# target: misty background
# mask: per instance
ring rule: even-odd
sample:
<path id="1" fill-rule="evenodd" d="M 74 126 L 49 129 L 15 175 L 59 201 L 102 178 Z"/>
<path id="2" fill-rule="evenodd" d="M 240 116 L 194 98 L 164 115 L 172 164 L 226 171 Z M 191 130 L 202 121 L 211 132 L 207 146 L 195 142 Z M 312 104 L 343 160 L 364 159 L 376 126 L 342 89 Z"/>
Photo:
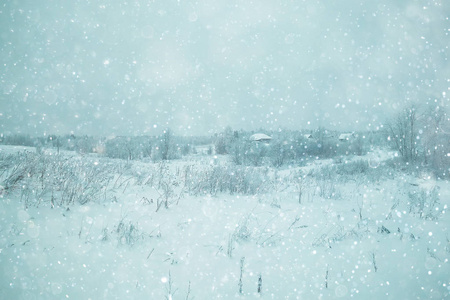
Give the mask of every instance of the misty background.
<path id="1" fill-rule="evenodd" d="M 3 133 L 101 135 L 153 135 L 168 127 L 181 135 L 199 135 L 221 131 L 227 126 L 246 130 L 287 128 L 294 129 L 312 129 L 321 126 L 335 130 L 375 130 L 386 122 L 386 118 L 410 103 L 446 107 L 449 103 L 450 68 L 448 62 L 450 2 L 446 1 L 274 1 L 270 0 L 250 1 L 210 0 L 188 1 L 4 1 L 0 5 L 0 129 Z"/>

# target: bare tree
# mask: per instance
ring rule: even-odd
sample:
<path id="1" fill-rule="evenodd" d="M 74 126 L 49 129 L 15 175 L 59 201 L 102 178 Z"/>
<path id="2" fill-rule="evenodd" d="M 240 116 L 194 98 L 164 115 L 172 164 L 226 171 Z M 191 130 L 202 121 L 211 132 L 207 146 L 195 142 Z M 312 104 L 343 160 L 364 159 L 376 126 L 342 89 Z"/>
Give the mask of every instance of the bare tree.
<path id="1" fill-rule="evenodd" d="M 397 115 L 393 119 L 392 121 L 387 124 L 389 130 L 390 138 L 394 143 L 395 148 L 399 153 L 404 160 L 409 162 L 417 159 L 418 153 L 417 141 L 418 133 L 418 118 L 417 109 L 415 105 L 410 105 L 404 109 Z"/>
<path id="2" fill-rule="evenodd" d="M 214 142 L 214 147 L 216 155 L 217 154 L 227 154 L 227 142 L 225 136 L 222 134 L 221 134 L 217 136 Z"/>
<path id="3" fill-rule="evenodd" d="M 175 157 L 175 147 L 174 136 L 171 130 L 170 129 L 166 129 L 160 138 L 159 149 L 160 155 L 162 160 L 167 160 L 174 159 Z"/>
<path id="4" fill-rule="evenodd" d="M 421 138 L 424 150 L 423 153 L 423 157 L 425 164 L 429 165 L 435 172 L 442 175 L 450 166 L 450 161 L 447 156 L 447 153 L 450 153 L 450 145 L 448 142 L 450 135 L 450 119 L 448 114 L 442 106 L 431 106 L 424 112 L 424 122 L 421 131 L 423 133 Z"/>

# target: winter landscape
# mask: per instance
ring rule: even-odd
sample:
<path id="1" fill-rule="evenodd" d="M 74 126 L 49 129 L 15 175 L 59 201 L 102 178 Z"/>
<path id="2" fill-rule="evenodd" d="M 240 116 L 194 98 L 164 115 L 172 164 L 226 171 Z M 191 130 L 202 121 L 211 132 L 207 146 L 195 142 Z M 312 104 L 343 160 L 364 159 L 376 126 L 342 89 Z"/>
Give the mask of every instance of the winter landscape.
<path id="1" fill-rule="evenodd" d="M 326 138 L 323 147 L 317 147 L 318 141 L 302 135 L 284 140 L 256 141 L 237 132 L 227 132 L 214 138 L 214 144 L 194 146 L 175 144 L 176 137 L 167 133 L 158 138 L 127 138 L 130 146 L 156 145 L 142 152 L 134 152 L 141 159 L 131 159 L 120 137 L 92 147 L 101 153 L 83 153 L 77 145 L 85 145 L 83 139 L 74 143 L 49 141 L 46 147 L 2 146 L 0 151 L 1 165 L 1 299 L 219 299 L 242 298 L 293 299 L 371 298 L 403 299 L 446 298 L 450 295 L 449 267 L 450 247 L 448 202 L 450 194 L 447 169 L 440 175 L 428 167 L 409 166 L 397 152 L 385 147 L 366 147 L 368 141 L 347 140 L 330 143 L 334 138 Z M 180 149 L 192 149 L 182 157 Z M 69 146 L 79 150 L 71 151 L 60 149 Z M 327 146 L 332 150 L 333 155 L 327 154 Z M 274 133 L 279 138 L 287 135 Z"/>
<path id="2" fill-rule="evenodd" d="M 256 299 L 450 299 L 450 99 L 449 28 L 450 2 L 445 0 L 309 1 L 166 0 L 32 1 L 2 0 L 0 4 L 0 300 L 62 299 L 154 299 L 159 300 Z"/>

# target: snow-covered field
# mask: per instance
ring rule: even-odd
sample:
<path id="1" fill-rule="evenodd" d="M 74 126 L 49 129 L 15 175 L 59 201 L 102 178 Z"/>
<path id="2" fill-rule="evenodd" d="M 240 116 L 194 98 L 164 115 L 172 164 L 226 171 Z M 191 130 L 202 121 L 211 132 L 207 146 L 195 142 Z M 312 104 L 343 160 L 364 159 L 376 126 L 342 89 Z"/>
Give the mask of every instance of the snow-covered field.
<path id="1" fill-rule="evenodd" d="M 93 156 L 80 156 L 75 153 L 44 153 L 42 158 L 29 149 L 2 146 L 0 153 L 0 299 L 287 299 L 445 299 L 450 297 L 450 216 L 448 212 L 450 184 L 424 172 L 418 177 L 406 175 L 384 163 L 392 154 L 379 150 L 357 158 L 345 158 L 341 161 L 316 161 L 304 167 L 294 167 L 277 170 L 269 168 L 238 168 L 227 162 L 227 158 L 202 156 L 164 163 L 128 162 Z M 358 162 L 369 171 L 354 174 L 340 173 L 340 166 Z M 219 181 L 239 177 L 238 190 Z M 253 181 L 245 183 L 250 177 L 261 181 L 257 188 L 252 190 Z M 49 166 L 44 170 L 30 167 L 32 161 L 38 166 Z M 17 176 L 19 168 L 26 170 L 25 178 Z"/>

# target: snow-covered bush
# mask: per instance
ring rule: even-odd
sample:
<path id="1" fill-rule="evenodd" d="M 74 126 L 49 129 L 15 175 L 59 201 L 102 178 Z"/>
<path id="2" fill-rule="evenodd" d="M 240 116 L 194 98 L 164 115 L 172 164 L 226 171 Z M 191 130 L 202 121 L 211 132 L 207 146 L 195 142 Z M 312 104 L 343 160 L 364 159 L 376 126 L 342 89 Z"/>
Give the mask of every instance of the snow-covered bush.
<path id="1" fill-rule="evenodd" d="M 268 175 L 265 169 L 249 167 L 233 166 L 226 166 L 221 165 L 217 166 L 210 166 L 207 168 L 203 168 L 197 169 L 191 168 L 189 176 L 187 176 L 185 184 L 188 192 L 194 195 L 200 195 L 204 194 L 215 195 L 219 193 L 240 194 L 253 194 L 260 193 L 266 190 L 265 182 L 268 182 Z"/>
<path id="2" fill-rule="evenodd" d="M 147 143 L 139 143 L 134 139 L 130 137 L 118 137 L 111 139 L 107 140 L 105 144 L 105 156 L 112 158 L 116 158 L 129 160 L 140 159 L 147 156 L 151 156 L 151 144 L 148 140 Z"/>
<path id="3" fill-rule="evenodd" d="M 424 189 L 422 188 L 414 190 L 410 190 L 408 193 L 408 201 L 409 213 L 417 215 L 422 219 L 435 220 L 438 218 L 441 213 L 441 209 L 438 208 L 439 202 L 439 195 L 437 186 L 430 189 Z"/>
<path id="4" fill-rule="evenodd" d="M 139 230 L 138 225 L 133 223 L 131 221 L 127 223 L 123 220 L 121 220 L 117 226 L 115 228 L 115 232 L 117 236 L 118 244 L 121 245 L 125 245 L 132 246 L 136 244 L 138 242 L 143 240 L 144 238 L 144 234 Z"/>
<path id="5" fill-rule="evenodd" d="M 2 164 L 5 168 L 1 176 L 1 183 L 7 193 L 19 192 L 26 207 L 33 205 L 39 205 L 44 202 L 54 205 L 68 205 L 76 203 L 84 204 L 90 201 L 97 201 L 103 198 L 105 189 L 110 181 L 113 177 L 113 166 L 80 158 L 70 158 L 57 155 L 38 154 L 30 152 L 22 152 L 15 155 L 5 156 L 0 158 Z"/>
<path id="6" fill-rule="evenodd" d="M 369 170 L 369 165 L 367 161 L 363 160 L 356 160 L 356 161 L 344 163 L 343 164 L 335 165 L 334 166 L 337 174 L 343 175 L 347 175 L 353 176 L 359 174 L 366 174 Z"/>

